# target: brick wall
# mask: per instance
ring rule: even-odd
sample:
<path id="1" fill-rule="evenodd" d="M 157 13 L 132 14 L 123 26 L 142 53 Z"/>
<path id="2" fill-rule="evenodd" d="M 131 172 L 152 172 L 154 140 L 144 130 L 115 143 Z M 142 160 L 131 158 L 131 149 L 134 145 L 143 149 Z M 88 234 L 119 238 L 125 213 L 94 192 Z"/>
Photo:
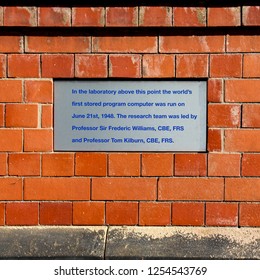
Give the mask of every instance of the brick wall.
<path id="1" fill-rule="evenodd" d="M 160 6 L 136 6 L 126 7 L 109 5 L 64 7 L 6 6 L 0 7 L 0 121 L 0 226 L 24 225 L 136 225 L 247 226 L 260 226 L 260 31 L 260 6 L 202 6 L 169 6 L 170 0 L 168 4 Z M 54 78 L 141 78 L 185 78 L 208 79 L 208 112 L 207 153 L 133 153 L 77 152 L 59 153 L 53 151 L 53 82 Z"/>

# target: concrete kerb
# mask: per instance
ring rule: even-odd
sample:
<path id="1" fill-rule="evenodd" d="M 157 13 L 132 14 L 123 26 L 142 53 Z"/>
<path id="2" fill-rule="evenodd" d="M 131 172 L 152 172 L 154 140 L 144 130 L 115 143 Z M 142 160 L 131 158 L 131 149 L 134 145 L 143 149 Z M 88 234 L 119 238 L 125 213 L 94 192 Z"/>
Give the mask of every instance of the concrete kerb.
<path id="1" fill-rule="evenodd" d="M 94 259 L 98 260 L 107 259 L 217 259 L 260 259 L 260 228 L 254 228 L 209 227 L 160 227 L 96 226 L 87 227 L 4 227 L 0 228 L 0 259 Z"/>

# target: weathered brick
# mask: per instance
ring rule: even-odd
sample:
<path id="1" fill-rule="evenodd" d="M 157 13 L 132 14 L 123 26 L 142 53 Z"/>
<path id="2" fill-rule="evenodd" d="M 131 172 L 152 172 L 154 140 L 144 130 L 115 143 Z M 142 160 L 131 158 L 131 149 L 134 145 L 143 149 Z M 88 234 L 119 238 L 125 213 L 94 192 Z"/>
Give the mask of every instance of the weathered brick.
<path id="1" fill-rule="evenodd" d="M 217 35 L 215 36 L 208 36 L 162 36 L 158 39 L 160 39 L 159 51 L 163 53 L 195 53 L 224 52 L 225 48 L 225 40 L 224 36 Z"/>
<path id="2" fill-rule="evenodd" d="M 208 10 L 208 26 L 237 26 L 241 25 L 240 7 L 209 7 Z"/>
<path id="3" fill-rule="evenodd" d="M 212 102 L 217 103 L 222 101 L 223 95 L 223 80 L 221 79 L 214 79 L 210 78 L 209 80 L 208 78 L 208 102 Z"/>
<path id="4" fill-rule="evenodd" d="M 176 77 L 183 77 L 181 78 L 188 77 L 207 77 L 208 75 L 208 55 L 201 54 L 199 55 L 177 55 L 176 60 Z"/>
<path id="5" fill-rule="evenodd" d="M 6 55 L 2 54 L 0 54 L 0 78 L 6 77 L 7 67 L 7 62 Z"/>
<path id="6" fill-rule="evenodd" d="M 239 226 L 243 226 L 258 227 L 260 226 L 260 204 L 254 203 L 241 203 L 240 205 L 239 222 Z"/>
<path id="7" fill-rule="evenodd" d="M 238 204 L 236 203 L 215 203 L 217 202 L 212 203 L 208 202 L 210 203 L 206 203 L 206 225 L 209 226 L 238 226 Z"/>
<path id="8" fill-rule="evenodd" d="M 144 55 L 143 58 L 143 77 L 146 78 L 159 78 L 174 77 L 175 75 L 175 59 L 174 55 L 157 54 L 155 55 Z"/>
<path id="9" fill-rule="evenodd" d="M 23 37 L 19 36 L 0 36 L 0 52 L 3 53 L 19 53 L 23 51 Z"/>
<path id="10" fill-rule="evenodd" d="M 156 6 L 158 7 L 148 6 L 141 6 L 139 12 L 139 25 L 142 26 L 172 26 L 172 8 L 170 7 L 162 7 Z"/>
<path id="11" fill-rule="evenodd" d="M 243 59 L 243 77 L 259 78 L 260 76 L 260 55 L 258 54 L 245 54 Z"/>
<path id="12" fill-rule="evenodd" d="M 84 55 L 86 54 L 79 54 L 81 55 L 76 55 L 75 62 L 75 76 L 81 78 L 98 78 L 107 77 L 108 73 L 107 72 L 107 55 L 101 55 L 103 54 L 98 55 L 94 54 Z"/>
<path id="13" fill-rule="evenodd" d="M 137 26 L 138 24 L 138 8 L 136 7 L 107 7 L 106 10 L 106 26 L 116 26 L 120 27 L 133 26 Z"/>
<path id="14" fill-rule="evenodd" d="M 2 227 L 5 223 L 5 204 L 4 203 L 0 203 L 0 224 Z"/>
<path id="15" fill-rule="evenodd" d="M 242 126 L 245 127 L 260 128 L 260 104 L 243 104 L 242 117 Z"/>
<path id="16" fill-rule="evenodd" d="M 201 27 L 206 25 L 206 8 L 202 7 L 174 7 L 173 10 L 173 20 L 174 24 L 173 25 L 177 27 L 185 27 L 183 26 L 190 27 Z"/>
<path id="17" fill-rule="evenodd" d="M 242 19 L 243 25 L 248 26 L 259 26 L 260 24 L 260 6 L 243 6 L 243 17 Z"/>
<path id="18" fill-rule="evenodd" d="M 140 78 L 141 74 L 141 56 L 139 55 L 110 55 L 109 58 L 109 76 L 112 77 L 118 77 L 123 78 L 121 77 L 130 78 Z"/>
<path id="19" fill-rule="evenodd" d="M 63 27 L 67 27 L 71 25 L 71 8 L 61 7 L 39 7 L 38 10 L 38 22 L 39 26 L 52 26 L 59 27 L 57 26 Z"/>
<path id="20" fill-rule="evenodd" d="M 210 77 L 218 78 L 219 77 L 241 77 L 242 75 L 242 55 L 238 54 L 225 54 L 223 55 L 219 54 L 217 55 L 210 55 Z"/>
<path id="21" fill-rule="evenodd" d="M 26 39 L 26 44 L 25 48 L 26 52 L 41 53 L 83 53 L 90 52 L 90 37 L 82 36 L 57 36 L 59 37 L 51 36 L 27 36 Z"/>
<path id="22" fill-rule="evenodd" d="M 260 36 L 258 35 L 228 35 L 227 38 L 227 51 L 230 52 L 260 52 Z"/>
<path id="23" fill-rule="evenodd" d="M 154 36 L 127 36 L 119 37 L 121 36 L 115 37 L 117 36 L 113 37 L 107 36 L 105 37 L 93 37 L 92 42 L 92 43 L 93 52 L 97 52 L 120 53 L 153 53 L 157 52 L 157 38 Z"/>
<path id="24" fill-rule="evenodd" d="M 240 105 L 219 104 L 209 104 L 208 107 L 208 126 L 211 127 L 239 127 L 240 125 L 241 112 Z"/>
<path id="25" fill-rule="evenodd" d="M 105 11 L 103 7 L 74 7 L 76 8 L 72 8 L 72 26 L 90 26 L 95 27 L 93 26 L 99 27 L 104 26 Z"/>
<path id="26" fill-rule="evenodd" d="M 37 8 L 35 7 L 16 7 L 12 6 L 14 7 L 4 7 L 4 26 L 37 26 Z"/>

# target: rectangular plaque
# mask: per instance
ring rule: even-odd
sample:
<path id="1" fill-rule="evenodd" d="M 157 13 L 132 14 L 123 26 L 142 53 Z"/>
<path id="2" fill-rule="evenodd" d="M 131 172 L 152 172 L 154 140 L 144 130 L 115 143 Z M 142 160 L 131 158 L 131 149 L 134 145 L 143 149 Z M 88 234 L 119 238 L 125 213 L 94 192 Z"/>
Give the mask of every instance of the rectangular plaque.
<path id="1" fill-rule="evenodd" d="M 206 81 L 121 81 L 100 81 L 88 80 L 80 81 L 54 81 L 54 150 L 59 151 L 206 151 Z"/>

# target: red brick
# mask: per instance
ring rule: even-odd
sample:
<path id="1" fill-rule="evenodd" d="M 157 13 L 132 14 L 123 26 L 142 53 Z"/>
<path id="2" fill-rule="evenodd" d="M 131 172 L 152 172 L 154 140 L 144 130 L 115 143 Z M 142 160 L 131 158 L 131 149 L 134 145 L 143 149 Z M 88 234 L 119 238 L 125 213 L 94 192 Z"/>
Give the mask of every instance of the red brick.
<path id="1" fill-rule="evenodd" d="M 1 129 L 0 132 L 0 151 L 3 152 L 18 152 L 22 151 L 22 130 L 18 129 Z"/>
<path id="2" fill-rule="evenodd" d="M 31 55 L 25 54 L 27 55 L 18 54 L 8 55 L 8 76 L 10 77 L 35 78 L 39 77 L 40 75 L 40 56 L 38 55 Z"/>
<path id="3" fill-rule="evenodd" d="M 228 201 L 260 201 L 260 182 L 259 178 L 228 178 L 226 179 L 225 188 L 225 200 Z"/>
<path id="4" fill-rule="evenodd" d="M 222 131 L 219 129 L 208 129 L 208 140 L 207 147 L 209 152 L 217 152 L 222 150 Z"/>
<path id="5" fill-rule="evenodd" d="M 77 8 L 72 8 L 72 26 L 93 26 L 99 27 L 104 26 L 104 19 L 105 15 L 104 8 L 102 7 L 75 7 Z"/>
<path id="6" fill-rule="evenodd" d="M 209 226 L 238 226 L 238 204 L 236 203 L 206 203 L 206 225 Z"/>
<path id="7" fill-rule="evenodd" d="M 0 26 L 3 26 L 3 7 L 0 7 Z"/>
<path id="8" fill-rule="evenodd" d="M 260 76 L 260 55 L 258 54 L 246 54 L 244 55 L 243 70 L 243 77 L 254 77 L 259 78 Z"/>
<path id="9" fill-rule="evenodd" d="M 46 80 L 26 80 L 25 83 L 25 96 L 26 102 L 46 103 L 51 103 L 53 102 L 53 98 L 52 81 Z"/>
<path id="10" fill-rule="evenodd" d="M 258 104 L 244 104 L 243 106 L 242 115 L 243 117 L 242 122 L 242 126 L 245 127 L 260 128 L 260 105 Z"/>
<path id="11" fill-rule="evenodd" d="M 228 35 L 227 38 L 227 51 L 230 52 L 260 52 L 260 36 L 256 35 L 240 35 L 242 36 L 236 35 Z"/>
<path id="12" fill-rule="evenodd" d="M 38 225 L 38 216 L 39 208 L 38 203 L 23 202 L 19 203 L 14 202 L 12 203 L 7 203 L 6 206 L 6 224 L 10 226 L 16 226 L 14 225 L 20 226 L 25 225 L 29 226 Z"/>
<path id="13" fill-rule="evenodd" d="M 92 178 L 92 199 L 95 200 L 155 200 L 157 196 L 156 192 L 157 186 L 156 188 L 157 182 L 156 178 Z"/>
<path id="14" fill-rule="evenodd" d="M 260 204 L 252 203 L 241 203 L 240 206 L 239 225 L 240 226 L 260 227 Z"/>
<path id="15" fill-rule="evenodd" d="M 211 127 L 239 127 L 240 125 L 241 112 L 240 105 L 219 104 L 209 104 L 208 107 L 208 126 Z"/>
<path id="16" fill-rule="evenodd" d="M 4 26 L 37 26 L 37 8 L 35 7 L 4 7 Z"/>
<path id="17" fill-rule="evenodd" d="M 157 55 L 144 55 L 143 58 L 143 77 L 148 78 L 157 78 L 174 77 L 175 75 L 175 59 L 174 55 L 169 55 L 159 54 Z"/>
<path id="18" fill-rule="evenodd" d="M 48 178 L 24 178 L 24 199 L 27 200 L 84 200 L 88 200 L 90 197 L 90 178 L 54 178 L 50 177 Z"/>
<path id="19" fill-rule="evenodd" d="M 20 80 L 15 80 L 10 79 L 6 80 L 0 80 L 0 102 L 5 102 L 3 103 L 10 102 L 22 102 L 22 81 Z"/>
<path id="20" fill-rule="evenodd" d="M 224 36 L 217 35 L 215 36 L 161 36 L 160 39 L 160 46 L 159 51 L 163 53 L 189 53 L 220 52 L 224 52 L 225 48 L 225 40 Z"/>
<path id="21" fill-rule="evenodd" d="M 105 216 L 105 203 L 103 202 L 74 202 L 73 207 L 73 224 L 76 225 L 102 225 L 104 224 Z"/>
<path id="22" fill-rule="evenodd" d="M 106 26 L 119 26 L 117 27 L 137 26 L 138 24 L 138 8 L 136 7 L 107 7 L 106 10 Z"/>
<path id="23" fill-rule="evenodd" d="M 230 152 L 260 152 L 260 130 L 253 130 L 247 129 L 249 130 L 229 130 L 225 131 L 225 151 Z"/>
<path id="24" fill-rule="evenodd" d="M 36 104 L 7 104 L 6 107 L 6 127 L 27 127 L 32 128 L 37 127 L 38 123 L 38 105 Z"/>
<path id="25" fill-rule="evenodd" d="M 218 178 L 160 178 L 158 188 L 158 200 L 182 200 L 186 201 L 190 200 L 191 201 L 196 200 L 215 201 L 219 201 L 223 200 L 224 196 L 224 179 Z"/>
<path id="26" fill-rule="evenodd" d="M 5 106 L 2 104 L 0 104 L 0 127 L 4 127 L 5 123 Z"/>
<path id="27" fill-rule="evenodd" d="M 71 24 L 71 10 L 70 8 L 60 7 L 39 7 L 38 9 L 38 13 L 39 21 L 38 19 L 39 25 L 40 26 L 57 26 L 55 27 L 62 26 L 70 26 Z"/>
<path id="28" fill-rule="evenodd" d="M 107 172 L 107 155 L 104 153 L 77 153 L 76 156 L 76 162 L 75 173 L 76 175 L 85 176 L 106 176 Z"/>
<path id="29" fill-rule="evenodd" d="M 21 178 L 0 178 L 0 200 L 21 200 L 23 191 L 22 180 Z"/>
<path id="30" fill-rule="evenodd" d="M 259 97 L 257 93 L 257 90 L 260 86 L 260 80 L 247 79 L 243 80 L 242 79 L 240 80 L 227 80 L 225 83 L 225 101 L 228 102 L 259 102 Z"/>
<path id="31" fill-rule="evenodd" d="M 56 153 L 52 154 L 43 154 L 42 157 L 42 176 L 73 176 L 74 174 L 74 154 L 64 153 Z"/>
<path id="32" fill-rule="evenodd" d="M 5 204 L 4 203 L 0 203 L 0 226 L 3 226 L 5 223 Z"/>
<path id="33" fill-rule="evenodd" d="M 186 202 L 174 202 L 172 205 L 172 225 L 183 226 L 203 226 L 204 224 L 204 203 L 196 202 L 198 203 Z"/>
<path id="34" fill-rule="evenodd" d="M 136 202 L 107 202 L 106 207 L 106 224 L 113 225 L 137 225 L 138 223 L 138 203 Z"/>
<path id="35" fill-rule="evenodd" d="M 241 77 L 242 75 L 242 55 L 238 54 L 228 54 L 221 55 L 217 54 L 219 55 L 211 55 L 210 58 L 210 77 L 216 77 L 214 78 L 221 77 Z"/>
<path id="36" fill-rule="evenodd" d="M 108 163 L 109 171 L 109 176 L 140 176 L 140 154 L 134 153 L 112 153 L 114 154 L 109 154 L 109 159 Z"/>
<path id="37" fill-rule="evenodd" d="M 141 62 L 141 56 L 139 55 L 110 55 L 109 58 L 109 76 L 112 77 L 117 77 L 136 78 L 140 78 L 141 74 L 140 72 Z"/>
<path id="38" fill-rule="evenodd" d="M 45 152 L 52 151 L 53 145 L 53 131 L 50 129 L 27 129 L 25 130 L 24 131 L 24 151 L 31 152 Z"/>
<path id="39" fill-rule="evenodd" d="M 0 36 L 0 52 L 3 53 L 19 53 L 23 51 L 23 37 L 17 36 Z"/>
<path id="40" fill-rule="evenodd" d="M 65 54 L 49 55 L 45 54 L 47 55 L 42 55 L 42 77 L 55 78 L 65 78 L 74 77 L 74 55 L 72 54 Z"/>
<path id="41" fill-rule="evenodd" d="M 139 25 L 142 26 L 172 26 L 172 8 L 170 7 L 158 7 L 146 6 L 144 7 L 140 7 L 139 14 Z"/>
<path id="42" fill-rule="evenodd" d="M 223 80 L 221 79 L 209 79 L 208 82 L 208 102 L 213 102 L 215 103 L 220 102 L 222 101 L 223 93 Z"/>
<path id="43" fill-rule="evenodd" d="M 200 7 L 184 7 L 186 8 L 180 7 L 174 7 L 173 10 L 173 18 L 174 26 L 179 27 L 185 26 L 188 27 L 192 27 L 205 26 L 206 24 L 206 8 Z"/>
<path id="44" fill-rule="evenodd" d="M 71 225 L 72 223 L 72 203 L 54 203 L 42 202 L 44 203 L 40 203 L 40 213 L 39 217 L 41 226 L 42 225 Z"/>
<path id="45" fill-rule="evenodd" d="M 140 202 L 139 211 L 140 211 L 139 216 L 139 224 L 142 225 L 163 226 L 170 225 L 171 223 L 171 204 L 169 203 L 165 203 L 145 202 Z"/>
<path id="46" fill-rule="evenodd" d="M 260 6 L 244 6 L 243 9 L 243 17 L 242 19 L 243 25 L 250 26 L 259 26 L 260 24 Z"/>
<path id="47" fill-rule="evenodd" d="M 66 53 L 89 52 L 90 50 L 90 37 L 80 36 L 57 36 L 59 37 L 51 36 L 30 36 L 26 37 L 26 46 L 25 50 L 28 52 L 39 53 Z"/>
<path id="48" fill-rule="evenodd" d="M 6 77 L 6 66 L 7 68 L 6 64 L 7 66 L 6 59 L 6 55 L 0 54 L 0 78 Z"/>
<path id="49" fill-rule="evenodd" d="M 240 176 L 240 154 L 209 154 L 208 157 L 208 176 Z"/>
<path id="50" fill-rule="evenodd" d="M 207 55 L 201 54 L 203 55 L 177 55 L 176 60 L 176 77 L 207 77 L 208 75 L 208 55 Z"/>
<path id="51" fill-rule="evenodd" d="M 44 128 L 52 128 L 53 126 L 53 109 L 52 105 L 44 105 L 46 106 L 42 106 L 42 112 L 41 127 Z"/>
<path id="52" fill-rule="evenodd" d="M 224 7 L 226 8 L 220 7 L 211 7 L 209 8 L 208 9 L 208 26 L 238 26 L 241 24 L 240 7 Z"/>
<path id="53" fill-rule="evenodd" d="M 172 176 L 173 174 L 174 162 L 173 164 L 174 158 L 173 154 L 169 154 L 165 153 L 161 154 L 144 153 L 146 154 L 142 154 L 142 176 Z"/>
<path id="54" fill-rule="evenodd" d="M 76 55 L 75 62 L 76 67 L 75 65 L 76 70 L 75 71 L 75 76 L 81 78 L 98 78 L 107 77 L 108 73 L 107 72 L 107 55 L 99 55 L 91 54 L 89 55 Z"/>
<path id="55" fill-rule="evenodd" d="M 175 157 L 175 176 L 206 176 L 207 172 L 207 158 L 205 154 L 176 154 Z"/>
<path id="56" fill-rule="evenodd" d="M 243 154 L 242 159 L 242 176 L 252 176 L 252 177 L 256 176 L 260 176 L 260 154 Z"/>
<path id="57" fill-rule="evenodd" d="M 105 37 L 93 37 L 92 42 L 93 53 L 94 52 L 99 52 L 122 53 L 150 53 L 157 52 L 157 37 L 153 36 L 127 36 L 121 37 L 123 36 L 113 37 L 107 36 Z"/>
<path id="58" fill-rule="evenodd" d="M 0 175 L 7 175 L 7 154 L 3 153 L 1 153 L 0 156 Z"/>
<path id="59" fill-rule="evenodd" d="M 39 176 L 40 174 L 40 154 L 29 154 L 21 153 L 23 154 L 18 153 L 20 154 L 10 154 L 9 157 L 9 175 L 14 176 Z"/>

